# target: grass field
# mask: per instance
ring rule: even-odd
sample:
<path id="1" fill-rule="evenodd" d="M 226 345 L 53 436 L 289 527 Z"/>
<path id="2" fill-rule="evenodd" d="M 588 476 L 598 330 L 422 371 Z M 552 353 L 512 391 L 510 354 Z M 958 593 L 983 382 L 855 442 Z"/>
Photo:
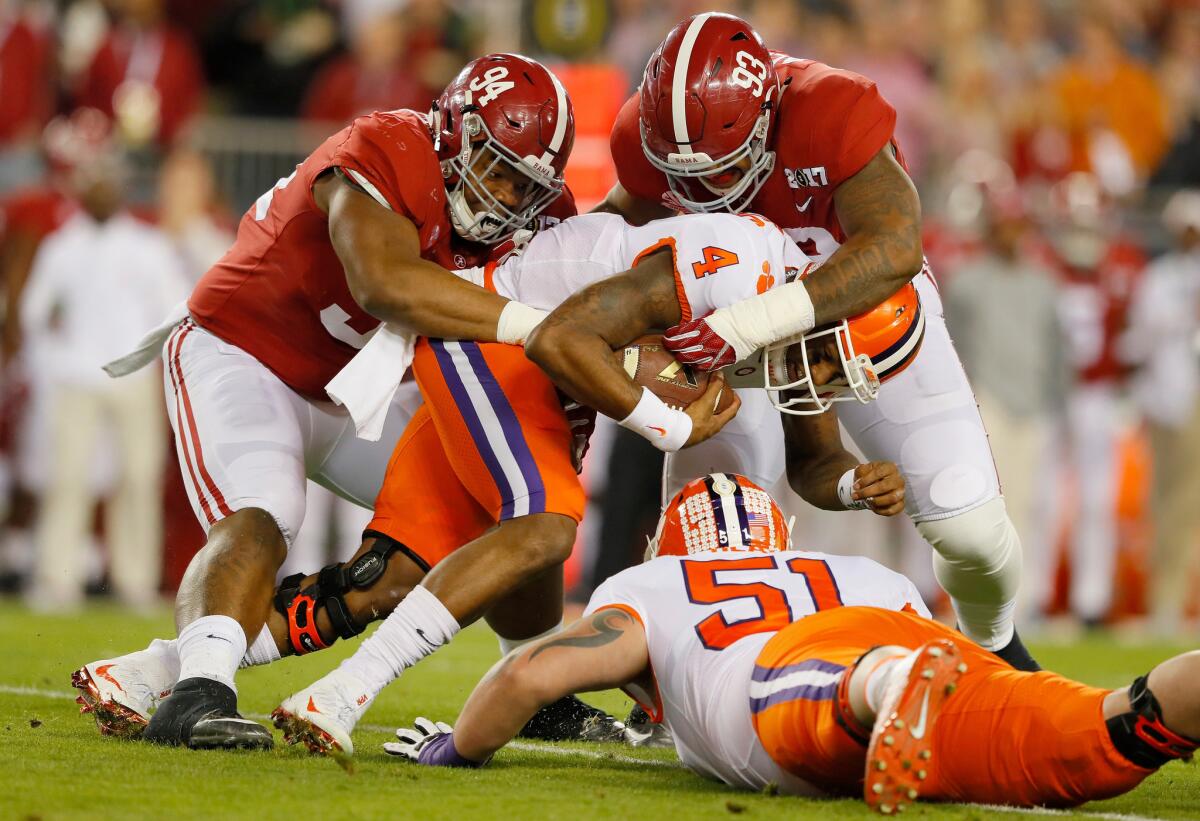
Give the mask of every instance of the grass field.
<path id="1" fill-rule="evenodd" d="M 475 682 L 497 657 L 496 641 L 485 627 L 473 627 L 384 692 L 355 736 L 358 754 L 348 767 L 283 746 L 270 753 L 219 753 L 164 749 L 99 737 L 90 718 L 79 716 L 68 685 L 70 672 L 84 662 L 141 647 L 152 637 L 170 634 L 170 617 L 136 618 L 102 606 L 72 618 L 36 617 L 12 603 L 0 601 L 0 647 L 13 654 L 0 675 L 0 819 L 210 818 L 305 819 L 431 818 L 681 819 L 741 816 L 756 818 L 839 818 L 869 815 L 860 802 L 812 801 L 737 792 L 683 771 L 670 751 L 647 751 L 614 746 L 520 744 L 501 752 L 487 769 L 476 772 L 423 769 L 387 757 L 379 747 L 394 728 L 420 714 L 451 721 Z M 1034 646 L 1040 661 L 1062 672 L 1097 685 L 1119 686 L 1183 646 L 1122 646 L 1110 640 L 1093 639 L 1068 647 Z M 1200 768 L 1176 762 L 1124 797 L 1094 804 L 1072 814 L 1082 817 L 1200 818 Z M 323 673 L 352 648 L 344 641 L 328 652 L 244 672 L 239 679 L 242 710 L 261 718 L 285 696 Z M 1000 818 L 1014 813 L 978 807 L 921 805 L 907 814 L 930 818 Z M 588 699 L 623 715 L 630 703 L 620 693 L 605 693 Z"/>

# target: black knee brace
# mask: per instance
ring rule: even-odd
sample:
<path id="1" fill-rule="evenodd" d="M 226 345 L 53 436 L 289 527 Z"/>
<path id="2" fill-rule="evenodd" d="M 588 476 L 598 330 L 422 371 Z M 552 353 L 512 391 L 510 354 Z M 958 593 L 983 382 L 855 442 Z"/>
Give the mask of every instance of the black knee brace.
<path id="1" fill-rule="evenodd" d="M 1150 769 L 1157 769 L 1173 759 L 1190 759 L 1200 742 L 1175 733 L 1163 724 L 1161 708 L 1156 698 L 1148 687 L 1148 674 L 1135 679 L 1128 692 L 1132 711 L 1110 718 L 1106 722 L 1110 736 L 1117 750 L 1133 764 Z"/>
<path id="2" fill-rule="evenodd" d="M 392 555 L 398 551 L 404 551 L 425 569 L 429 569 L 399 542 L 377 533 L 368 533 L 376 538 L 372 548 L 347 565 L 336 563 L 322 569 L 313 584 L 301 590 L 300 585 L 307 574 L 300 573 L 284 578 L 275 597 L 275 607 L 285 617 L 288 627 L 288 641 L 294 654 L 301 655 L 326 648 L 340 638 L 348 639 L 363 632 L 365 625 L 359 627 L 352 618 L 344 598 L 351 589 L 367 589 L 382 577 Z M 319 634 L 316 624 L 316 612 L 322 607 L 326 610 L 336 635 L 332 641 L 326 643 Z"/>

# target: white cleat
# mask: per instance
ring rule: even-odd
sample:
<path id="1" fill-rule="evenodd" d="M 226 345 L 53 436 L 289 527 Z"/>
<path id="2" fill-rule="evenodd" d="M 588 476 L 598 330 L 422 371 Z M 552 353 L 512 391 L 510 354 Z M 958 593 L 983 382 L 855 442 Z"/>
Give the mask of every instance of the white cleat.
<path id="1" fill-rule="evenodd" d="M 287 698 L 271 715 L 275 726 L 283 731 L 284 740 L 289 744 L 303 743 L 312 753 L 325 755 L 339 753 L 351 756 L 354 751 L 351 735 L 352 730 L 375 699 L 355 676 L 336 669 L 313 684 Z"/>
<path id="2" fill-rule="evenodd" d="M 101 734 L 131 739 L 140 737 L 158 703 L 169 695 L 178 678 L 179 662 L 172 642 L 154 640 L 148 648 L 115 658 L 96 661 L 85 665 L 73 673 L 71 685 L 80 692 L 75 701 L 81 705 L 80 714 L 92 714 Z"/>

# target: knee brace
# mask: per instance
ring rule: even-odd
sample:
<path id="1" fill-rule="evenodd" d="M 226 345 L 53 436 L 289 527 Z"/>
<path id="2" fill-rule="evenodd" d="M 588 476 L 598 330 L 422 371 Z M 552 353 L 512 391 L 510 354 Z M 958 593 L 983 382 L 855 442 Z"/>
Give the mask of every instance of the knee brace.
<path id="1" fill-rule="evenodd" d="M 334 563 L 320 570 L 315 582 L 303 589 L 299 588 L 307 574 L 297 573 L 282 580 L 274 601 L 275 607 L 284 617 L 288 626 L 288 641 L 293 653 L 300 655 L 327 648 L 339 638 L 349 639 L 362 633 L 366 625 L 358 626 L 352 618 L 344 597 L 351 589 L 368 589 L 382 577 L 393 554 L 402 549 L 412 557 L 403 544 L 381 534 L 371 533 L 376 538 L 372 548 L 348 564 Z M 322 638 L 316 626 L 316 615 L 319 608 L 325 608 L 336 635 L 328 644 Z"/>
<path id="2" fill-rule="evenodd" d="M 1156 698 L 1148 686 L 1148 674 L 1135 679 L 1128 692 L 1132 711 L 1108 719 L 1106 723 L 1110 737 L 1118 751 L 1133 764 L 1149 769 L 1157 769 L 1173 759 L 1190 759 L 1200 743 L 1170 730 L 1163 724 L 1161 708 Z"/>
<path id="3" fill-rule="evenodd" d="M 934 565 L 938 581 L 952 598 L 971 603 L 1004 603 L 1014 599 L 1019 588 L 1022 563 L 1020 539 L 1008 516 L 1002 498 L 996 498 L 965 513 L 944 519 L 916 523 L 921 536 L 936 550 Z"/>

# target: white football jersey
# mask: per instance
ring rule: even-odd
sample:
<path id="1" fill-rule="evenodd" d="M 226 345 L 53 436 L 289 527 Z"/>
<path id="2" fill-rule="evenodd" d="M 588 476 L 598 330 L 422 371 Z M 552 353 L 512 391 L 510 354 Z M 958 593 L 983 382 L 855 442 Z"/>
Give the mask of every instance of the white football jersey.
<path id="1" fill-rule="evenodd" d="M 687 305 L 681 305 L 684 320 L 702 315 L 783 283 L 789 270 L 796 272 L 808 261 L 792 241 L 775 225 L 753 215 L 693 214 L 658 220 L 641 227 L 629 226 L 619 215 L 596 213 L 573 217 L 537 233 L 521 253 L 510 258 L 490 272 L 491 284 L 499 295 L 550 311 L 573 294 L 601 280 L 630 269 L 641 255 L 666 247 L 672 248 L 678 282 Z"/>
<path id="2" fill-rule="evenodd" d="M 828 608 L 859 605 L 898 610 L 908 607 L 926 618 L 930 614 L 911 580 L 866 558 L 800 551 L 771 553 L 703 552 L 686 557 L 664 556 L 619 573 L 602 584 L 591 597 L 585 615 L 607 607 L 617 607 L 635 614 L 645 628 L 656 693 L 628 690 L 657 719 L 661 719 L 671 732 L 681 762 L 697 773 L 755 791 L 772 782 L 788 794 L 820 794 L 819 785 L 808 784 L 780 769 L 763 749 L 752 726 L 750 699 L 770 695 L 751 688 L 771 688 L 771 682 L 751 683 L 756 658 L 768 640 L 789 623 Z"/>

